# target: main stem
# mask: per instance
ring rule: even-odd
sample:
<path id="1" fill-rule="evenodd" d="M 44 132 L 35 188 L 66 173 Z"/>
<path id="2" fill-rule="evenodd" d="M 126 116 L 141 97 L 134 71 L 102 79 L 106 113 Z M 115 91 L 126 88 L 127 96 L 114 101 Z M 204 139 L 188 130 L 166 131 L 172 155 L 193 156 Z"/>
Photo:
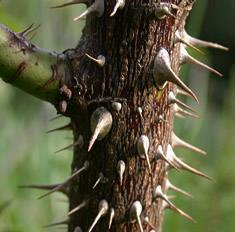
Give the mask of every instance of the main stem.
<path id="1" fill-rule="evenodd" d="M 191 4 L 187 1 L 171 0 L 167 2 L 183 6 L 178 10 L 176 19 L 169 16 L 162 20 L 155 19 L 149 15 L 150 6 L 154 1 L 131 0 L 126 2 L 125 8 L 113 17 L 109 16 L 113 8 L 115 1 L 106 1 L 105 11 L 103 16 L 99 18 L 92 15 L 87 17 L 86 24 L 82 38 L 74 53 L 70 51 L 68 55 L 73 75 L 77 85 L 73 99 L 74 108 L 70 111 L 75 143 L 82 135 L 84 142 L 84 146 L 75 146 L 72 167 L 72 171 L 80 168 L 87 159 L 90 165 L 88 170 L 84 172 L 72 183 L 69 194 L 70 211 L 85 200 L 87 201 L 86 206 L 69 217 L 69 231 L 73 232 L 76 226 L 80 226 L 86 232 L 98 212 L 98 204 L 104 198 L 115 211 L 115 217 L 110 231 L 134 232 L 139 230 L 137 223 L 130 223 L 129 216 L 129 210 L 133 202 L 137 200 L 141 202 L 143 209 L 141 219 L 145 231 L 150 231 L 151 227 L 142 221 L 146 215 L 157 230 L 161 232 L 163 216 L 162 201 L 153 199 L 153 190 L 159 185 L 163 185 L 166 174 L 164 161 L 156 160 L 154 156 L 157 145 L 162 145 L 164 152 L 170 141 L 173 119 L 173 112 L 167 103 L 167 94 L 170 90 L 174 90 L 174 85 L 168 83 L 164 89 L 159 91 L 153 83 L 152 70 L 154 57 L 159 48 L 164 47 L 170 52 L 174 70 L 179 71 L 178 54 L 178 47 L 173 44 L 175 30 L 183 27 L 188 13 L 184 7 Z M 113 121 L 111 132 L 102 141 L 96 141 L 90 152 L 87 151 L 89 141 L 91 137 L 90 124 L 91 114 L 102 105 L 112 113 Z M 147 135 L 150 141 L 149 157 L 151 162 L 151 176 L 145 160 L 138 155 L 136 146 L 137 140 L 142 135 Z M 99 67 L 85 56 L 85 52 L 95 57 L 102 53 L 106 58 L 106 63 L 103 68 Z M 97 224 L 94 231 L 108 231 L 109 212 Z M 122 159 L 126 165 L 122 186 L 117 173 L 117 162 Z M 100 184 L 93 190 L 93 186 L 102 171 L 106 181 Z M 111 106 L 113 101 L 119 101 L 122 105 L 121 111 L 117 112 Z M 162 122 L 161 117 L 165 118 Z"/>

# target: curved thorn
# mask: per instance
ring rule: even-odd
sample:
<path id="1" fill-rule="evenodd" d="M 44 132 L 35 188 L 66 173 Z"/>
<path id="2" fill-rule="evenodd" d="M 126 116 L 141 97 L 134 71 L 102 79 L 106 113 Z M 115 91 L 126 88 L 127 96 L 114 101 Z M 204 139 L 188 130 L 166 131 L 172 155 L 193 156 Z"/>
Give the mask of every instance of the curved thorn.
<path id="1" fill-rule="evenodd" d="M 118 9 L 123 9 L 125 5 L 125 0 L 116 0 L 116 3 L 112 12 L 110 15 L 111 17 L 115 15 Z"/>
<path id="2" fill-rule="evenodd" d="M 175 114 L 179 114 L 178 115 L 183 117 L 183 118 L 187 116 L 188 116 L 199 119 L 200 118 L 197 114 L 189 112 L 183 109 L 176 104 L 174 104 L 173 107 Z"/>
<path id="3" fill-rule="evenodd" d="M 114 208 L 111 208 L 110 211 L 110 216 L 108 229 L 110 230 L 112 225 L 112 224 L 115 214 Z"/>
<path id="4" fill-rule="evenodd" d="M 87 201 L 84 201 L 76 207 L 70 211 L 68 212 L 67 216 L 69 216 L 73 214 L 83 208 L 87 205 Z"/>
<path id="5" fill-rule="evenodd" d="M 135 201 L 132 205 L 130 209 L 130 219 L 131 223 L 135 223 L 133 222 L 137 221 L 139 228 L 141 232 L 144 232 L 140 217 L 142 212 L 142 206 L 140 202 L 141 201 Z"/>

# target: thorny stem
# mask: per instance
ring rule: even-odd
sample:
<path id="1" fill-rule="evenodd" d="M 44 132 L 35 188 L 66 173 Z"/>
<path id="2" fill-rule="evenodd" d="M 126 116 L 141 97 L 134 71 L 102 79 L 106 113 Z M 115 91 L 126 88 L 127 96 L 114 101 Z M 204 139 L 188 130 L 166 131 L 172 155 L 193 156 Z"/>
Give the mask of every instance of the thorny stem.
<path id="1" fill-rule="evenodd" d="M 3 80 L 8 83 L 23 90 L 24 91 L 42 100 L 47 101 L 55 105 L 59 95 L 59 88 L 60 82 L 65 81 L 66 72 L 67 66 L 66 68 L 65 57 L 63 54 L 58 54 L 54 52 L 50 52 L 39 48 L 32 44 L 24 37 L 20 33 L 18 34 L 13 32 L 2 24 L 0 24 L 0 75 Z"/>

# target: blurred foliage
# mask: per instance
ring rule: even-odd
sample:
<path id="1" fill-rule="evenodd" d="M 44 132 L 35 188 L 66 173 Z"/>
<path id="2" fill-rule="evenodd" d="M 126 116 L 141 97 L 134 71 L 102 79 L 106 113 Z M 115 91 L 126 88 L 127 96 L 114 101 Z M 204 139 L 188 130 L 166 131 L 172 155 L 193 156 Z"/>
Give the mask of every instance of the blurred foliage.
<path id="1" fill-rule="evenodd" d="M 38 190 L 28 190 L 17 188 L 21 184 L 41 184 L 61 182 L 70 172 L 69 168 L 73 152 L 64 152 L 60 154 L 53 154 L 56 150 L 72 142 L 72 135 L 68 132 L 61 132 L 53 134 L 45 134 L 47 130 L 66 123 L 68 119 L 63 118 L 49 122 L 48 120 L 57 114 L 52 107 L 1 82 L 0 89 L 0 103 L 1 107 L 0 116 L 2 126 L 1 130 L 0 159 L 0 232 L 7 232 L 44 231 L 43 226 L 57 220 L 64 219 L 67 209 L 66 199 L 62 195 L 56 194 L 43 200 L 36 200 L 42 192 Z M 175 131 L 179 136 L 193 144 L 198 144 L 209 153 L 207 157 L 201 157 L 194 153 L 179 149 L 177 153 L 189 163 L 213 177 L 217 183 L 211 183 L 187 173 L 177 173 L 173 171 L 170 175 L 171 182 L 194 194 L 194 199 L 190 199 L 177 195 L 174 201 L 179 207 L 193 216 L 198 223 L 193 224 L 182 218 L 173 212 L 167 211 L 164 226 L 166 231 L 187 231 L 196 232 L 200 231 L 215 232 L 225 231 L 230 232 L 234 231 L 235 223 L 234 219 L 235 211 L 235 187 L 233 180 L 235 173 L 233 166 L 235 162 L 234 152 L 235 148 L 235 126 L 234 122 L 235 114 L 235 106 L 234 102 L 235 96 L 234 59 L 232 63 L 224 72 L 226 76 L 222 79 L 217 79 L 214 75 L 209 78 L 209 74 L 203 70 L 192 67 L 183 68 L 182 74 L 197 93 L 200 99 L 200 107 L 194 105 L 203 119 L 197 121 L 189 119 L 185 120 L 175 119 Z M 1 0 L 0 5 L 0 21 L 15 31 L 21 31 L 32 23 L 41 26 L 31 40 L 40 46 L 57 51 L 61 51 L 76 46 L 81 33 L 84 22 L 75 23 L 70 19 L 79 14 L 84 7 L 76 6 L 57 10 L 53 10 L 48 7 L 62 2 L 54 0 L 21 0 L 17 1 L 9 0 Z M 210 19 L 212 24 L 216 18 L 216 11 L 212 19 L 207 17 L 207 0 L 197 2 L 188 22 L 188 30 L 191 34 L 199 36 L 200 32 L 207 31 L 205 27 Z M 206 57 L 192 51 L 190 52 L 205 62 L 213 62 L 213 52 L 206 50 Z M 206 37 L 212 40 L 219 38 L 219 27 Z M 213 94 L 208 94 L 212 82 L 212 78 L 217 91 Z M 220 8 L 220 14 L 228 16 L 227 7 Z M 226 29 L 222 27 L 224 33 L 222 42 L 226 45 Z M 223 68 L 223 58 L 217 66 L 219 70 Z M 225 27 L 229 28 L 233 22 L 228 22 Z M 189 104 L 193 104 L 190 99 L 185 99 Z M 54 228 L 48 231 L 59 231 Z M 221 57 L 227 56 L 220 52 Z M 220 98 L 219 104 L 215 99 Z M 232 4 L 233 0 L 226 0 Z M 228 41 L 229 46 L 232 41 Z M 222 86 L 227 86 L 222 90 Z"/>

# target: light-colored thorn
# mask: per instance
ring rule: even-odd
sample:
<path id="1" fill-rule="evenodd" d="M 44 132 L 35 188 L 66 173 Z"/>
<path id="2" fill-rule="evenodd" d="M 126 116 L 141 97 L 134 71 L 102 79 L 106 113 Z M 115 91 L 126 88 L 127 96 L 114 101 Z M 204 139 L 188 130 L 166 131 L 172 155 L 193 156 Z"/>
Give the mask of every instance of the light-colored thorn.
<path id="1" fill-rule="evenodd" d="M 111 208 L 110 211 L 110 216 L 108 229 L 110 230 L 112 225 L 113 220 L 115 215 L 115 211 L 114 208 Z"/>
<path id="2" fill-rule="evenodd" d="M 69 219 L 65 219 L 65 220 L 53 223 L 49 224 L 44 226 L 44 228 L 48 228 L 57 226 L 62 225 L 68 225 L 69 223 Z"/>
<path id="3" fill-rule="evenodd" d="M 169 143 L 167 146 L 167 155 L 168 159 L 169 159 L 177 165 L 180 169 L 185 170 L 194 174 L 205 178 L 209 180 L 213 181 L 213 179 L 207 175 L 197 170 L 183 162 L 183 161 L 176 156 L 173 150 L 171 145 Z"/>
<path id="4" fill-rule="evenodd" d="M 74 230 L 73 232 L 82 232 L 82 231 L 81 227 L 77 226 Z"/>
<path id="5" fill-rule="evenodd" d="M 158 120 L 158 122 L 163 122 L 168 123 L 168 121 L 164 119 L 163 115 L 159 115 Z"/>
<path id="6" fill-rule="evenodd" d="M 53 8 L 61 8 L 72 5 L 77 4 L 86 4 L 87 5 L 88 4 L 88 0 L 73 0 L 71 1 L 70 1 L 66 3 L 54 6 L 50 7 Z"/>
<path id="7" fill-rule="evenodd" d="M 176 89 L 176 94 L 178 95 L 179 94 L 185 96 L 191 96 L 186 92 L 181 89 L 177 88 Z"/>
<path id="8" fill-rule="evenodd" d="M 173 207 L 166 202 L 164 201 L 162 206 L 164 210 L 165 209 L 170 209 L 178 213 L 179 215 L 184 217 L 190 221 L 196 223 L 196 221 L 189 215 L 180 209 L 178 208 L 174 205 Z"/>
<path id="9" fill-rule="evenodd" d="M 194 64 L 206 69 L 211 72 L 221 77 L 224 76 L 221 73 L 205 64 L 201 62 L 194 58 L 190 55 L 189 54 L 185 48 L 184 45 L 181 45 L 180 48 L 180 63 L 183 64 L 187 63 Z"/>
<path id="10" fill-rule="evenodd" d="M 188 47 L 189 47 L 193 49 L 202 54 L 204 54 L 201 50 L 191 44 L 184 39 L 183 39 L 181 35 L 180 37 L 180 32 L 177 30 L 175 33 L 175 43 L 182 43 Z"/>
<path id="11" fill-rule="evenodd" d="M 118 112 L 121 110 L 122 106 L 122 104 L 118 102 L 113 102 L 111 106 L 112 106 L 112 109 Z"/>
<path id="12" fill-rule="evenodd" d="M 135 223 L 137 221 L 139 228 L 141 232 L 144 232 L 143 227 L 141 222 L 141 218 L 140 218 L 142 211 L 142 203 L 141 205 L 140 201 L 135 201 L 131 206 L 129 213 L 130 218 L 130 222 L 133 223 Z"/>
<path id="13" fill-rule="evenodd" d="M 175 74 L 171 67 L 171 63 L 170 56 L 168 52 L 165 48 L 161 48 L 158 52 L 154 60 L 153 74 L 154 80 L 157 86 L 161 88 L 167 81 L 171 82 L 175 84 L 179 87 L 185 91 L 191 96 L 198 102 L 199 102 L 196 96 L 190 88 L 185 85 L 181 79 Z"/>
<path id="14" fill-rule="evenodd" d="M 197 39 L 191 36 L 184 30 L 182 33 L 182 36 L 184 40 L 189 42 L 191 44 L 195 46 L 203 47 L 207 47 L 211 48 L 220 49 L 226 51 L 230 50 L 227 47 L 220 45 L 216 43 L 204 41 L 199 39 Z"/>
<path id="15" fill-rule="evenodd" d="M 73 129 L 72 128 L 72 127 L 71 123 L 69 123 L 65 125 L 51 130 L 50 130 L 45 133 L 50 133 L 58 131 L 69 130 Z"/>
<path id="16" fill-rule="evenodd" d="M 171 143 L 173 148 L 176 147 L 182 147 L 188 149 L 189 149 L 202 155 L 206 155 L 207 153 L 201 149 L 194 146 L 184 141 L 177 136 L 176 135 L 173 131 L 171 137 Z"/>
<path id="17" fill-rule="evenodd" d="M 118 9 L 120 9 L 120 10 L 124 8 L 125 4 L 125 0 L 116 0 L 116 3 L 112 12 L 110 15 L 111 17 L 115 15 Z"/>
<path id="18" fill-rule="evenodd" d="M 172 13 L 170 9 L 171 5 L 172 4 L 166 3 L 158 3 L 156 4 L 155 5 L 155 9 L 154 14 L 155 12 L 155 17 L 161 20 L 162 19 L 163 19 L 167 16 L 169 16 L 175 18 L 177 17 L 173 14 Z"/>
<path id="19" fill-rule="evenodd" d="M 147 216 L 145 217 L 144 218 L 144 222 L 152 228 L 150 229 L 155 229 L 155 227 L 150 221 L 148 216 Z"/>
<path id="20" fill-rule="evenodd" d="M 198 118 L 196 119 L 200 118 L 196 113 L 192 113 L 183 109 L 179 106 L 176 104 L 173 105 L 174 113 L 180 115 L 178 116 L 182 116 L 184 119 L 187 115 L 188 116 L 195 118 Z"/>
<path id="21" fill-rule="evenodd" d="M 182 107 L 184 107 L 184 108 L 189 110 L 195 113 L 197 112 L 191 107 L 181 101 L 175 97 L 174 93 L 172 92 L 174 91 L 170 91 L 168 95 L 168 103 L 171 104 L 177 104 Z"/>
<path id="22" fill-rule="evenodd" d="M 101 173 L 103 172 L 99 173 L 99 177 L 98 178 L 93 186 L 93 189 L 95 189 L 100 182 L 101 182 L 104 177 L 103 173 Z"/>
<path id="23" fill-rule="evenodd" d="M 123 176 L 125 171 L 126 165 L 124 161 L 123 160 L 119 160 L 117 164 L 117 171 L 119 178 L 120 184 L 122 187 L 123 180 Z"/>
<path id="24" fill-rule="evenodd" d="M 167 163 L 172 167 L 176 169 L 178 172 L 179 170 L 179 168 L 172 162 L 168 159 L 167 158 L 164 153 L 163 150 L 162 145 L 159 145 L 156 151 L 155 155 L 156 159 L 161 159 L 165 161 Z"/>
<path id="25" fill-rule="evenodd" d="M 88 152 L 90 151 L 93 145 L 96 140 L 102 140 L 109 132 L 112 126 L 113 119 L 111 114 L 107 109 L 103 107 L 100 107 L 96 109 L 91 116 L 90 124 L 92 135 L 91 139 L 90 140 L 88 148 Z"/>
<path id="26" fill-rule="evenodd" d="M 82 167 L 76 171 L 65 181 L 61 184 L 50 190 L 50 191 L 43 195 L 38 198 L 39 199 L 41 199 L 57 191 L 61 191 L 61 189 L 63 189 L 67 187 L 67 185 L 69 185 L 71 181 L 81 173 L 84 171 L 86 171 L 89 167 L 89 162 L 87 161 L 85 161 Z"/>
<path id="27" fill-rule="evenodd" d="M 106 60 L 105 56 L 101 55 L 100 55 L 96 58 L 93 57 L 86 53 L 85 55 L 90 59 L 96 63 L 99 65 L 97 66 L 104 67 Z"/>
<path id="28" fill-rule="evenodd" d="M 70 211 L 68 212 L 67 216 L 69 216 L 75 213 L 76 212 L 77 212 L 81 209 L 85 207 L 87 205 L 87 201 L 85 199 L 83 202 L 76 207 Z"/>
<path id="29" fill-rule="evenodd" d="M 18 33 L 20 36 L 25 37 L 27 36 L 34 31 L 35 31 L 41 26 L 39 25 L 35 27 L 34 26 L 33 28 L 34 24 L 31 24 L 31 25 L 21 32 Z"/>
<path id="30" fill-rule="evenodd" d="M 153 194 L 153 199 L 156 200 L 158 198 L 160 198 L 165 201 L 171 206 L 173 206 L 173 204 L 163 192 L 161 186 L 162 185 L 159 185 L 154 189 Z"/>
<path id="31" fill-rule="evenodd" d="M 98 213 L 89 229 L 88 228 L 88 232 L 91 232 L 92 231 L 94 227 L 102 216 L 103 216 L 107 213 L 109 208 L 108 203 L 106 200 L 101 200 L 98 207 Z"/>
<path id="32" fill-rule="evenodd" d="M 146 135 L 141 135 L 137 141 L 137 151 L 138 153 L 141 158 L 145 158 L 147 163 L 147 164 L 150 174 L 152 173 L 149 157 L 148 151 L 149 149 L 150 144 L 149 139 Z"/>
<path id="33" fill-rule="evenodd" d="M 71 144 L 63 148 L 56 151 L 55 153 L 59 153 L 63 151 L 67 150 L 71 148 L 73 148 L 77 146 L 79 146 L 81 148 L 84 144 L 83 136 L 80 135 L 78 138 L 78 140 Z"/>
<path id="34" fill-rule="evenodd" d="M 171 183 L 167 178 L 166 182 L 165 186 L 166 184 L 166 190 L 168 190 L 169 189 L 180 193 L 191 198 L 193 198 L 191 194 L 179 188 L 172 184 Z"/>
<path id="35" fill-rule="evenodd" d="M 95 0 L 95 2 L 89 7 L 80 15 L 79 16 L 74 18 L 74 19 L 72 20 L 77 21 L 87 15 L 91 13 L 96 13 L 97 16 L 100 17 L 103 15 L 104 11 L 104 0 Z"/>

